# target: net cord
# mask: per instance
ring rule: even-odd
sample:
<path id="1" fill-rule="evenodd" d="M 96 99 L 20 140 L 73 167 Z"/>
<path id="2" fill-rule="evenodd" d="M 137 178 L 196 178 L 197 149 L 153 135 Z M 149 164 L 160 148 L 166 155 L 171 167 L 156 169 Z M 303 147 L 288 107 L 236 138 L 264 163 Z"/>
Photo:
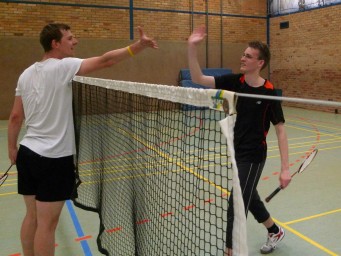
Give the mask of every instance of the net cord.
<path id="1" fill-rule="evenodd" d="M 341 102 L 332 101 L 320 100 L 311 99 L 303 98 L 292 97 L 276 96 L 260 95 L 248 94 L 240 93 L 236 93 L 236 96 L 241 97 L 256 98 L 261 99 L 265 99 L 274 100 L 291 102 L 298 103 L 310 104 L 317 105 L 328 106 L 341 107 Z"/>
<path id="2" fill-rule="evenodd" d="M 113 89 L 155 98 L 167 100 L 174 102 L 204 107 L 208 107 L 222 111 L 223 111 L 222 104 L 215 104 L 211 97 L 217 99 L 217 92 L 223 95 L 222 97 L 227 98 L 230 105 L 230 114 L 235 114 L 233 103 L 236 102 L 230 99 L 234 96 L 283 101 L 317 105 L 336 107 L 341 107 L 341 102 L 292 97 L 278 96 L 259 95 L 240 93 L 225 91 L 221 93 L 221 90 L 213 89 L 208 89 L 186 88 L 176 86 L 156 84 L 151 84 L 136 82 L 113 80 L 96 78 L 77 76 L 75 76 L 74 81 L 97 86 L 109 89 Z"/>
<path id="3" fill-rule="evenodd" d="M 209 107 L 217 110 L 224 111 L 223 106 L 223 97 L 226 97 L 227 99 L 234 98 L 234 92 L 231 92 L 213 89 L 205 89 L 187 88 L 175 86 L 155 84 L 151 84 L 135 82 L 123 81 L 76 76 L 74 81 L 90 85 L 94 85 L 103 88 L 116 90 L 124 92 L 131 93 L 158 99 L 165 100 L 177 103 L 192 105 L 202 107 Z M 231 103 L 231 112 L 234 110 L 233 106 Z"/>

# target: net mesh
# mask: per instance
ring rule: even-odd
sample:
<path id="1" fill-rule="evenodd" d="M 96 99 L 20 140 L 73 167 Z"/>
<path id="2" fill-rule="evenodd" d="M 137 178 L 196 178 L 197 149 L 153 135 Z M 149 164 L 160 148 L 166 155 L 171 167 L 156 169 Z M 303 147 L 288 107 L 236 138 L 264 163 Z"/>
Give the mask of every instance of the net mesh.
<path id="1" fill-rule="evenodd" d="M 207 90 L 183 88 L 80 77 L 76 77 L 73 82 L 73 93 L 78 175 L 81 182 L 77 189 L 78 197 L 73 202 L 81 208 L 98 212 L 100 219 L 100 231 L 97 241 L 100 252 L 107 255 L 224 255 L 226 235 L 226 223 L 228 202 L 227 198 L 232 186 L 231 165 L 228 160 L 226 138 L 224 137 L 218 122 L 226 116 L 225 112 L 214 110 L 208 107 L 217 107 L 217 103 L 212 95 L 220 94 L 215 90 Z"/>

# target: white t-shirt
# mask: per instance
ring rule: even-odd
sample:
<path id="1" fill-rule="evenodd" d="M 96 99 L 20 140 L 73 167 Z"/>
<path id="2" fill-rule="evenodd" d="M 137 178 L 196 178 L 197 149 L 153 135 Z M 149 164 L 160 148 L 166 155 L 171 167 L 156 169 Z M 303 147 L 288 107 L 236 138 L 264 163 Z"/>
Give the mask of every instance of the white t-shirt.
<path id="1" fill-rule="evenodd" d="M 71 82 L 80 67 L 83 60 L 76 58 L 71 58 L 57 59 L 51 58 L 44 61 L 35 63 L 25 70 L 19 78 L 16 90 L 16 96 L 21 96 L 23 104 L 25 116 L 25 123 L 27 131 L 23 139 L 20 143 L 35 152 L 46 157 L 55 158 L 67 156 L 75 154 L 75 141 L 72 108 L 72 89 Z"/>

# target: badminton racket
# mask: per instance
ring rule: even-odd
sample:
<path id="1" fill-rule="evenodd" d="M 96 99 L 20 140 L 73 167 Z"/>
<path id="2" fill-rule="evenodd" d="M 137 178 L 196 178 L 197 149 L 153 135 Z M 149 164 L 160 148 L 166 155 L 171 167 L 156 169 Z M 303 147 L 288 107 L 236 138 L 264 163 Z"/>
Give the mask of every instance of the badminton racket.
<path id="1" fill-rule="evenodd" d="M 318 151 L 318 149 L 315 149 L 308 155 L 304 161 L 300 166 L 297 171 L 292 174 L 291 177 L 292 178 L 297 174 L 302 173 L 309 165 L 312 162 L 316 155 Z M 280 186 L 274 190 L 265 200 L 267 202 L 269 202 L 278 192 L 282 190 L 282 187 Z"/>
<path id="2" fill-rule="evenodd" d="M 13 165 L 10 165 L 10 166 L 5 173 L 1 176 L 0 181 L 0 186 L 4 183 L 8 176 L 8 173 L 9 171 Z"/>

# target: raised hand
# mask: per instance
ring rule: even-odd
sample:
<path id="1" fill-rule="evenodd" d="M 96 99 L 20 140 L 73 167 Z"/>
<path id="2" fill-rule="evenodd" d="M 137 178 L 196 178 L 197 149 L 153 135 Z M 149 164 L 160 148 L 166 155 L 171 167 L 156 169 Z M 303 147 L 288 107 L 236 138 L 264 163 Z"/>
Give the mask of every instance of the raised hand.
<path id="1" fill-rule="evenodd" d="M 206 33 L 206 27 L 202 25 L 194 29 L 192 33 L 188 39 L 188 43 L 196 45 L 203 41 L 207 34 Z"/>
<path id="2" fill-rule="evenodd" d="M 139 26 L 138 25 L 138 30 L 140 35 L 140 39 L 139 42 L 142 46 L 147 47 L 153 48 L 156 49 L 158 48 L 157 42 L 153 39 L 148 37 L 144 32 L 142 28 Z"/>

